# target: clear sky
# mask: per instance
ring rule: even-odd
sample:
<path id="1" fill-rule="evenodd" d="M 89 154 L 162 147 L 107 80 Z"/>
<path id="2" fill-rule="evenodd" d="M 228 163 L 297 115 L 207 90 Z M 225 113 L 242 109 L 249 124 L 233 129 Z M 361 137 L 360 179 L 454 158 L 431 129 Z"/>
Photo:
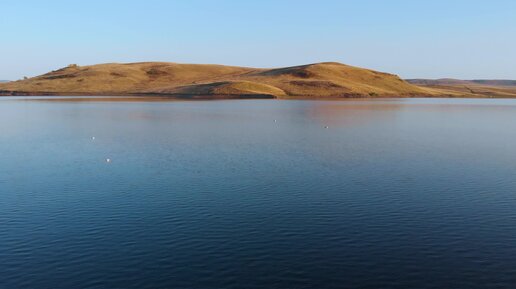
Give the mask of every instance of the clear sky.
<path id="1" fill-rule="evenodd" d="M 262 67 L 276 67 L 326 61 L 335 61 L 395 73 L 405 78 L 491 78 L 516 79 L 516 1 L 512 0 L 426 0 L 353 0 L 321 0 L 315 1 L 291 0 L 133 0 L 0 0 L 0 79 L 14 80 L 26 76 L 33 76 L 74 63 L 82 65 L 110 62 L 164 61 L 187 63 L 210 63 Z"/>

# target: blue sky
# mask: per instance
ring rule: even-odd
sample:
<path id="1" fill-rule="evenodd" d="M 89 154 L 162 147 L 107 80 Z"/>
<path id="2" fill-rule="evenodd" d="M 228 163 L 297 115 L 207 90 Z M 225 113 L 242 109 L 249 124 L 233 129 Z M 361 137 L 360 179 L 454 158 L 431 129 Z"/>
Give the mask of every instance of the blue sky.
<path id="1" fill-rule="evenodd" d="M 516 0 L 474 1 L 450 0 L 446 1 L 372 0 L 341 1 L 323 0 L 314 1 L 266 0 L 249 1 L 237 0 L 182 0 L 111 1 L 90 0 L 86 1 L 72 0 L 39 1 L 33 0 L 0 0 L 0 22 L 2 43 L 0 47 L 0 79 L 16 79 L 26 76 L 34 76 L 73 63 L 82 65 L 111 62 L 166 61 L 186 63 L 211 63 L 263 67 L 276 67 L 326 61 L 335 61 L 395 73 L 405 78 L 495 78 L 516 79 Z"/>

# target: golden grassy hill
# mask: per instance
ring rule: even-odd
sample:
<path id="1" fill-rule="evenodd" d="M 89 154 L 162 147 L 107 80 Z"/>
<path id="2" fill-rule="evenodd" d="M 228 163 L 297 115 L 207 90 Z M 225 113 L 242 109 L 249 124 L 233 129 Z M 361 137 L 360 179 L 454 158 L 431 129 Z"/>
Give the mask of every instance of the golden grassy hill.
<path id="1" fill-rule="evenodd" d="M 103 64 L 88 66 L 72 65 L 40 76 L 18 81 L 0 84 L 0 95 L 160 95 L 193 98 L 199 97 L 214 98 L 264 97 L 271 98 L 334 98 L 357 97 L 404 97 L 427 96 L 464 96 L 462 92 L 435 89 L 411 84 L 394 75 L 337 63 L 319 63 L 292 67 L 272 69 L 263 69 L 215 65 L 185 64 L 154 62 L 147 63 L 111 64 Z"/>

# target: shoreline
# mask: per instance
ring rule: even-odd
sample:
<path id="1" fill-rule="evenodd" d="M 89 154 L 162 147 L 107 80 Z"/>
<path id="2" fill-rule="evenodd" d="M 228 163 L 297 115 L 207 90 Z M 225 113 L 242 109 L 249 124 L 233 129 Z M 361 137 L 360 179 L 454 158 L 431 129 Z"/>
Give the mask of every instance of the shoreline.
<path id="1" fill-rule="evenodd" d="M 215 95 L 183 94 L 138 93 L 84 93 L 72 92 L 68 93 L 32 92 L 10 92 L 0 91 L 0 98 L 7 97 L 47 97 L 54 98 L 67 97 L 80 99 L 99 98 L 114 98 L 142 99 L 185 100 L 204 100 L 259 99 L 295 100 L 335 100 L 358 99 L 365 99 L 369 100 L 374 99 L 405 98 L 409 99 L 413 98 L 444 99 L 452 98 L 461 99 L 516 99 L 516 97 L 508 96 L 507 97 L 494 95 L 493 96 L 483 95 L 460 95 L 462 96 L 442 94 L 444 95 L 393 95 L 377 96 L 355 95 L 330 97 L 306 96 L 303 95 L 278 97 L 273 95 L 253 95 L 249 94 L 233 95 L 225 95 L 219 94 Z"/>
<path id="2" fill-rule="evenodd" d="M 117 95 L 113 94 L 107 95 L 45 95 L 36 95 L 18 95 L 10 96 L 0 95 L 0 100 L 31 101 L 54 102 L 123 102 L 127 101 L 136 102 L 157 102 L 180 101 L 209 101 L 252 100 L 265 100 L 288 101 L 377 101 L 400 100 L 436 100 L 440 99 L 447 100 L 516 100 L 516 98 L 508 97 L 448 97 L 450 96 L 434 97 L 419 96 L 409 97 L 398 97 L 394 96 L 384 97 L 370 97 L 338 98 L 314 98 L 300 97 L 278 98 L 265 98 L 243 97 L 219 97 L 215 98 L 205 97 L 181 97 L 166 95 L 135 95 L 123 94 Z"/>

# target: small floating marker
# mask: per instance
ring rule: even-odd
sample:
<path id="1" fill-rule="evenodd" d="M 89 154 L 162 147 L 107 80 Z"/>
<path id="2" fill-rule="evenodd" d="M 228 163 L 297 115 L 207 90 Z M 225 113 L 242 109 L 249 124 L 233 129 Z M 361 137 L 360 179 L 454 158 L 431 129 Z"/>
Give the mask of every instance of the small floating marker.
<path id="1" fill-rule="evenodd" d="M 326 126 L 323 128 L 327 129 L 330 127 Z"/>
<path id="2" fill-rule="evenodd" d="M 108 157 L 106 160 L 107 163 L 110 163 L 111 161 L 110 157 L 109 159 Z"/>
<path id="3" fill-rule="evenodd" d="M 277 121 L 275 118 L 274 122 L 276 123 Z"/>
<path id="4" fill-rule="evenodd" d="M 92 140 L 95 140 L 95 137 L 91 137 Z"/>

